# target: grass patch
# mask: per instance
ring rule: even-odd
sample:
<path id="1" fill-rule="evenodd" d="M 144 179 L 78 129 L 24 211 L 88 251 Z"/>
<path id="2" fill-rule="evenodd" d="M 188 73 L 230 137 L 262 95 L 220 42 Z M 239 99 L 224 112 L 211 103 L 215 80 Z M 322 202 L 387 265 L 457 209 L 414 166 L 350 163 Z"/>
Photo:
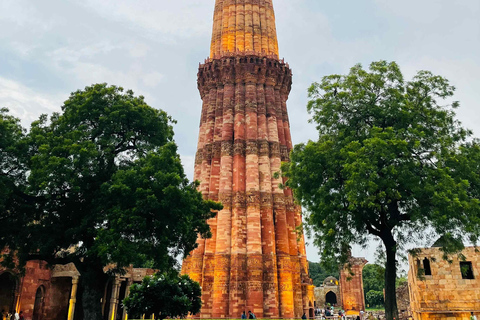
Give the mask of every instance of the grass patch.
<path id="1" fill-rule="evenodd" d="M 385 308 L 383 307 L 369 307 L 365 309 L 365 311 L 374 312 L 385 311 Z"/>

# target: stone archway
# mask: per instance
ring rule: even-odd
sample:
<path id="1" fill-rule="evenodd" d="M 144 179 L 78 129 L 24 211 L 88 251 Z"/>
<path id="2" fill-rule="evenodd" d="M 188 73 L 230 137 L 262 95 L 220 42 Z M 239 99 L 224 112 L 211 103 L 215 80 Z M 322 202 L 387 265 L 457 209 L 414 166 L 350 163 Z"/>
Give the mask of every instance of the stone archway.
<path id="1" fill-rule="evenodd" d="M 42 284 L 41 286 L 39 286 L 36 292 L 34 305 L 33 314 L 32 320 L 43 320 L 44 306 L 45 292 L 45 288 Z"/>
<path id="2" fill-rule="evenodd" d="M 0 275 L 0 310 L 4 310 L 5 312 L 12 313 L 15 309 L 15 296 L 17 285 L 17 280 L 15 276 L 8 272 L 5 272 Z"/>
<path id="3" fill-rule="evenodd" d="M 337 300 L 337 296 L 334 292 L 330 291 L 326 294 L 325 299 L 326 304 L 335 305 L 339 302 Z"/>

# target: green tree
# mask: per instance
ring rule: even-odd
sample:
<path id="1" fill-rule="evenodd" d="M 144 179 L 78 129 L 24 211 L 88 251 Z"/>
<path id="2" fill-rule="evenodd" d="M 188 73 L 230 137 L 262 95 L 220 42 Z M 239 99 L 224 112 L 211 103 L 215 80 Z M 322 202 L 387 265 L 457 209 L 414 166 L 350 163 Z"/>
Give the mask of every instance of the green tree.
<path id="1" fill-rule="evenodd" d="M 24 141 L 25 135 L 25 131 L 22 127 L 19 119 L 8 114 L 8 109 L 2 108 L 0 111 L 0 213 L 4 209 L 7 204 L 7 201 L 13 201 L 15 197 L 12 198 L 12 195 L 21 193 L 19 189 L 20 187 L 19 183 L 24 179 L 25 167 L 25 156 L 27 148 Z M 6 221 L 2 221 L 2 223 L 6 223 Z"/>
<path id="2" fill-rule="evenodd" d="M 155 274 L 153 277 L 145 277 L 141 284 L 135 284 L 131 286 L 129 296 L 122 301 L 127 310 L 130 318 L 140 318 L 144 315 L 155 315 L 155 319 L 163 319 L 167 317 L 174 318 L 179 317 L 184 318 L 189 314 L 195 314 L 199 312 L 201 307 L 201 289 L 199 284 L 191 279 L 186 275 L 179 276 L 176 272 Z"/>
<path id="3" fill-rule="evenodd" d="M 397 277 L 396 284 L 396 288 L 398 288 L 406 284 L 407 282 L 408 284 L 408 278 L 405 276 L 399 276 L 401 277 Z"/>
<path id="4" fill-rule="evenodd" d="M 383 291 L 385 285 L 385 281 L 384 277 L 385 273 L 385 267 L 375 264 L 367 264 L 363 269 L 362 273 L 364 289 L 366 293 L 371 290 L 379 291 Z"/>
<path id="5" fill-rule="evenodd" d="M 321 286 L 326 278 L 332 276 L 336 278 L 337 279 L 339 279 L 339 268 L 326 268 L 319 263 L 311 262 L 309 260 L 309 274 L 312 280 L 313 280 L 313 284 L 317 287 Z"/>
<path id="6" fill-rule="evenodd" d="M 383 291 L 385 287 L 385 267 L 375 264 L 367 264 L 363 269 L 362 273 L 363 281 L 363 285 L 366 303 L 372 306 L 378 306 L 383 305 Z M 368 293 L 372 291 L 373 292 L 381 292 L 381 303 L 377 298 L 373 299 L 373 300 L 369 298 Z M 372 294 L 370 297 L 373 297 Z"/>
<path id="7" fill-rule="evenodd" d="M 369 290 L 371 291 L 366 292 L 366 303 L 372 307 L 378 307 L 383 306 L 384 302 L 384 296 L 383 291 Z"/>
<path id="8" fill-rule="evenodd" d="M 30 133 L 23 139 L 28 146 L 24 180 L 18 181 L 22 201 L 8 201 L 1 219 L 9 222 L 0 226 L 0 247 L 11 249 L 5 261 L 13 261 L 14 255 L 21 266 L 28 260 L 44 260 L 52 264 L 74 263 L 81 275 L 80 284 L 83 288 L 81 298 L 86 319 L 101 320 L 101 301 L 107 276 L 103 269 L 108 266 L 111 273 L 119 272 L 131 263 L 150 260 L 158 270 L 170 270 L 176 262 L 175 256 L 187 254 L 195 247 L 197 234 L 209 237 L 210 231 L 206 220 L 216 215 L 212 209 L 221 209 L 220 204 L 203 200 L 196 183 L 189 183 L 184 173 L 173 137 L 172 121 L 165 112 L 152 108 L 145 103 L 144 98 L 118 87 L 98 84 L 73 93 L 63 105 L 61 114 L 56 113 L 48 120 L 45 115 L 32 124 Z"/>
<path id="9" fill-rule="evenodd" d="M 319 132 L 318 140 L 295 146 L 291 156 L 291 163 L 284 164 L 283 171 L 288 180 L 287 185 L 294 189 L 295 195 L 307 211 L 306 221 L 311 227 L 323 256 L 322 260 L 346 260 L 351 244 L 365 245 L 373 236 L 382 241 L 386 258 L 385 268 L 386 312 L 387 320 L 398 318 L 395 291 L 397 250 L 407 240 L 421 239 L 428 227 L 441 235 L 464 236 L 475 243 L 479 235 L 478 166 L 479 150 L 477 141 L 466 143 L 471 132 L 462 128 L 454 116 L 458 103 L 447 104 L 455 90 L 447 80 L 428 71 L 421 71 L 410 81 L 405 81 L 397 64 L 380 61 L 371 64 L 369 70 L 364 70 L 359 64 L 352 68 L 349 74 L 325 76 L 320 83 L 314 83 L 309 90 L 308 110 L 312 113 Z"/>

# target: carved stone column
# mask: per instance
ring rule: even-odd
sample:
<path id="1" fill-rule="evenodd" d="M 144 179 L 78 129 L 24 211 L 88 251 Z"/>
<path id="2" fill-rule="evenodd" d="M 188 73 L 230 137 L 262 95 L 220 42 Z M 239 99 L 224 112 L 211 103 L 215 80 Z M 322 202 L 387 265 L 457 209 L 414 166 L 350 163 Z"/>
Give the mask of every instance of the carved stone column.
<path id="1" fill-rule="evenodd" d="M 67 319 L 69 320 L 73 320 L 74 319 L 74 315 L 76 303 L 76 299 L 78 284 L 78 278 L 74 278 L 76 277 L 72 278 L 72 285 L 71 294 L 69 302 L 68 317 Z"/>
<path id="2" fill-rule="evenodd" d="M 110 305 L 109 314 L 108 320 L 115 320 L 117 311 L 118 304 L 118 300 L 120 288 L 120 278 L 116 277 L 112 285 L 112 293 L 110 301 Z"/>
<path id="3" fill-rule="evenodd" d="M 127 284 L 125 292 L 125 297 L 129 297 L 128 296 L 130 292 L 130 287 L 132 286 L 133 282 L 133 281 L 130 277 L 127 281 Z M 126 311 L 126 309 L 124 309 L 122 317 L 123 320 L 128 320 L 128 315 Z"/>

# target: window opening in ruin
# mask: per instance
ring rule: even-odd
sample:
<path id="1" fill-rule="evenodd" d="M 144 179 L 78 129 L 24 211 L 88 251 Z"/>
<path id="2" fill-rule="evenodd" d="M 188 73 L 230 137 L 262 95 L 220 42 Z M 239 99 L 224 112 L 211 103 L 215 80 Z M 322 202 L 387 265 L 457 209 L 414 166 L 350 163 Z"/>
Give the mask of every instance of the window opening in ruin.
<path id="1" fill-rule="evenodd" d="M 423 261 L 424 276 L 425 275 L 431 276 L 432 275 L 431 271 L 430 262 L 428 258 L 425 258 Z"/>
<path id="2" fill-rule="evenodd" d="M 460 267 L 462 275 L 462 279 L 474 279 L 473 269 L 472 266 L 472 262 L 468 261 L 464 261 L 466 262 L 460 262 Z"/>

